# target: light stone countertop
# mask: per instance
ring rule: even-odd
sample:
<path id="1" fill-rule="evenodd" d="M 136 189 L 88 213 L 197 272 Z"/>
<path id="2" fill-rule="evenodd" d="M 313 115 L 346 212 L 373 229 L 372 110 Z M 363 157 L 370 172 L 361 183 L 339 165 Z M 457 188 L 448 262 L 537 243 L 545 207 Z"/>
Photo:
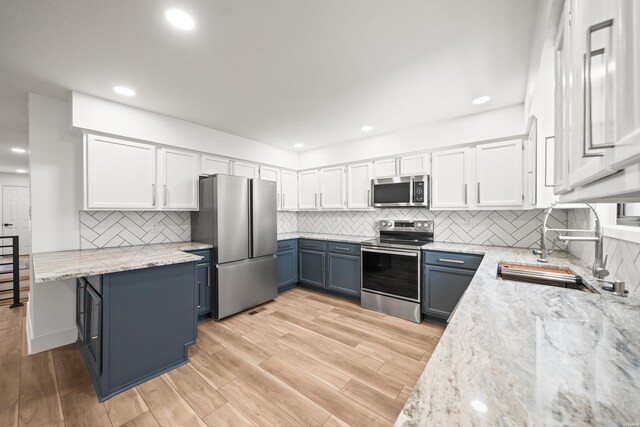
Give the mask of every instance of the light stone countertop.
<path id="1" fill-rule="evenodd" d="M 192 250 L 212 249 L 212 245 L 195 242 L 182 242 L 178 243 L 141 245 L 95 249 L 74 250 L 32 254 L 34 283 L 40 283 L 103 274 L 188 262 L 198 261 L 203 258 L 183 251 Z"/>
<path id="2" fill-rule="evenodd" d="M 375 238 L 370 236 L 354 236 L 348 235 L 326 234 L 313 233 L 297 232 L 291 233 L 278 233 L 277 238 L 278 241 L 301 238 L 302 239 L 309 239 L 318 240 L 333 241 L 347 243 L 355 243 L 359 244 L 363 241 L 368 240 Z"/>
<path id="3" fill-rule="evenodd" d="M 496 279 L 498 261 L 510 261 L 536 265 L 535 257 L 529 249 L 521 249 L 434 242 L 426 245 L 422 249 L 484 254 L 483 260 L 448 326 L 396 422 L 395 426 L 408 426 L 585 425 L 621 425 L 627 423 L 640 423 L 640 300 L 635 294 L 627 298 L 614 296 L 592 283 L 601 294 L 590 294 L 574 290 Z M 560 253 L 549 257 L 549 265 L 568 266 L 587 280 L 592 276 L 588 266 L 573 256 Z"/>

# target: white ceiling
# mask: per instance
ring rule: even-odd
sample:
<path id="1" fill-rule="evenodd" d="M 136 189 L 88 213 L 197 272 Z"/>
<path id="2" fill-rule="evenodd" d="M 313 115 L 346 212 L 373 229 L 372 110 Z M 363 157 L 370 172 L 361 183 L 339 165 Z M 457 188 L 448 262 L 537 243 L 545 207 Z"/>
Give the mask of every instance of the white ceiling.
<path id="1" fill-rule="evenodd" d="M 529 57 L 537 0 L 269 0 L 135 0 L 71 0 L 49 1 L 3 0 L 0 16 L 0 150 L 12 144 L 26 143 L 26 93 L 30 91 L 65 98 L 71 89 L 169 115 L 288 149 L 300 141 L 308 149 L 365 136 L 360 129 L 363 125 L 375 126 L 372 134 L 385 133 L 419 123 L 460 116 L 520 103 L 524 100 Z M 196 29 L 188 34 L 167 25 L 162 12 L 169 6 L 180 7 L 195 16 Z M 133 87 L 138 96 L 126 99 L 110 89 L 117 84 Z M 471 106 L 470 100 L 481 95 L 491 95 L 491 102 L 483 106 Z"/>

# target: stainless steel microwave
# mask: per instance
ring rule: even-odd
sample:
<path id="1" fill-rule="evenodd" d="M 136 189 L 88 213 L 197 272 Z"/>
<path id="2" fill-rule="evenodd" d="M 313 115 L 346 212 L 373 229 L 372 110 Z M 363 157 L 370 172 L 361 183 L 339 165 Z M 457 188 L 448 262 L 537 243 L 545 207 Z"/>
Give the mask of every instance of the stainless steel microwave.
<path id="1" fill-rule="evenodd" d="M 430 175 L 421 175 L 419 176 L 399 176 L 387 178 L 376 179 L 372 179 L 371 185 L 372 203 L 373 207 L 404 207 L 408 206 L 423 207 L 429 207 L 430 197 Z"/>

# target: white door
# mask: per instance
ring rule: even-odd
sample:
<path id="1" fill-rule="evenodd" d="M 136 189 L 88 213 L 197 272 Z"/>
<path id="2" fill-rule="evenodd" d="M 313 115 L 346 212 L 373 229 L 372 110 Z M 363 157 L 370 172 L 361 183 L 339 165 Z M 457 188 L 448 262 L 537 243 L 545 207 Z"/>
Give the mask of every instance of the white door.
<path id="1" fill-rule="evenodd" d="M 401 157 L 399 161 L 400 163 L 400 175 L 420 175 L 429 173 L 429 153 L 425 153 L 421 154 Z"/>
<path id="2" fill-rule="evenodd" d="M 316 209 L 319 207 L 318 194 L 318 171 L 316 170 L 298 172 L 298 193 L 299 209 Z"/>
<path id="3" fill-rule="evenodd" d="M 437 152 L 432 153 L 432 207 L 441 209 L 446 208 L 468 208 L 470 199 L 469 194 L 469 164 L 470 148 L 461 148 L 457 149 Z"/>
<path id="4" fill-rule="evenodd" d="M 211 175 L 220 173 L 223 174 L 230 174 L 230 168 L 231 164 L 228 159 L 207 155 L 203 155 L 201 163 L 201 174 L 206 175 Z"/>
<path id="5" fill-rule="evenodd" d="M 162 185 L 160 198 L 161 202 L 161 209 L 166 210 L 198 210 L 198 204 L 199 185 L 198 172 L 198 159 L 197 154 L 164 148 L 160 150 L 160 174 L 159 181 Z"/>
<path id="6" fill-rule="evenodd" d="M 285 170 L 281 170 L 281 181 L 282 179 L 281 188 L 282 194 L 281 196 L 282 200 L 281 204 L 282 210 L 298 210 L 298 176 L 297 172 Z"/>
<path id="7" fill-rule="evenodd" d="M 277 210 L 282 210 L 282 195 L 281 174 L 279 169 L 261 165 L 259 169 L 260 177 L 261 180 L 266 180 L 273 181 L 277 183 L 276 188 L 276 202 Z"/>
<path id="8" fill-rule="evenodd" d="M 373 162 L 373 172 L 374 178 L 390 177 L 393 176 L 398 175 L 398 158 L 392 158 L 388 159 L 377 160 Z"/>
<path id="9" fill-rule="evenodd" d="M 553 185 L 555 194 L 564 194 L 571 190 L 569 182 L 570 165 L 571 125 L 571 113 L 573 107 L 571 103 L 571 89 L 573 83 L 571 77 L 571 51 L 570 47 L 571 35 L 570 2 L 566 2 L 557 33 L 555 44 L 555 119 L 554 124 L 555 128 L 554 151 L 554 176 Z"/>
<path id="10" fill-rule="evenodd" d="M 241 162 L 242 161 L 232 161 L 232 175 L 245 177 L 248 178 L 258 178 L 259 174 L 259 168 L 257 164 Z"/>
<path id="11" fill-rule="evenodd" d="M 369 208 L 371 205 L 371 190 L 372 168 L 372 163 L 360 163 L 347 166 L 347 208 L 354 209 L 358 209 Z"/>
<path id="12" fill-rule="evenodd" d="M 476 179 L 477 183 L 476 196 L 477 206 L 488 207 L 500 207 L 504 206 L 521 207 L 523 203 L 523 180 L 522 139 L 476 145 Z"/>
<path id="13" fill-rule="evenodd" d="M 343 166 L 335 167 L 321 169 L 319 175 L 319 206 L 324 209 L 343 209 L 345 206 L 345 199 L 344 195 L 345 189 L 345 170 Z"/>
<path id="14" fill-rule="evenodd" d="M 21 255 L 28 254 L 31 252 L 30 245 L 31 240 L 30 225 L 30 202 L 29 187 L 13 186 L 2 186 L 2 236 L 19 236 L 19 251 Z M 7 254 L 13 253 L 11 248 L 2 248 L 5 250 L 0 253 Z M 2 245 L 9 245 L 12 243 L 8 240 L 2 240 Z"/>
<path id="15" fill-rule="evenodd" d="M 615 139 L 613 122 L 614 120 L 613 95 L 615 91 L 611 71 L 615 64 L 610 62 L 616 58 L 611 51 L 615 30 L 611 27 L 589 33 L 588 28 L 612 18 L 617 1 L 579 0 L 572 0 L 571 19 L 571 88 L 570 101 L 572 105 L 571 118 L 570 167 L 569 184 L 573 189 L 602 178 L 616 171 L 607 169 L 605 157 L 606 149 L 596 149 L 591 147 L 609 143 Z M 592 55 L 587 55 L 587 36 L 592 40 L 591 51 Z M 586 67 L 591 69 L 591 77 L 587 82 Z M 590 87 L 591 100 L 586 94 Z M 587 118 L 587 111 L 592 114 Z"/>
<path id="16" fill-rule="evenodd" d="M 85 142 L 86 181 L 86 209 L 96 209 L 143 210 L 156 209 L 156 147 L 152 145 L 93 135 L 87 135 Z"/>

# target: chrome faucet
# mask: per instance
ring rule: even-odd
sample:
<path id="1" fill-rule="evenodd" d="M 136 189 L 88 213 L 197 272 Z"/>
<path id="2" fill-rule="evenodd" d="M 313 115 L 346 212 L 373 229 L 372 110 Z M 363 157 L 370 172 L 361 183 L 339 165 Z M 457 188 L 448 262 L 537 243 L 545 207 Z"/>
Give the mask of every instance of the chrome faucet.
<path id="1" fill-rule="evenodd" d="M 603 245 L 602 226 L 598 214 L 591 204 L 587 204 L 594 216 L 595 222 L 593 230 L 570 229 L 553 229 L 547 227 L 548 218 L 551 212 L 555 207 L 557 203 L 553 203 L 546 209 L 542 227 L 541 228 L 541 234 L 540 249 L 532 251 L 535 255 L 539 255 L 538 262 L 547 263 L 547 255 L 551 254 L 558 240 L 568 243 L 570 241 L 595 242 L 595 257 L 592 269 L 593 277 L 599 279 L 605 278 L 609 273 L 606 269 L 607 257 L 604 257 Z M 551 249 L 547 249 L 546 236 L 548 231 L 563 232 L 575 232 L 592 233 L 594 236 L 581 236 L 559 235 L 555 238 Z"/>

